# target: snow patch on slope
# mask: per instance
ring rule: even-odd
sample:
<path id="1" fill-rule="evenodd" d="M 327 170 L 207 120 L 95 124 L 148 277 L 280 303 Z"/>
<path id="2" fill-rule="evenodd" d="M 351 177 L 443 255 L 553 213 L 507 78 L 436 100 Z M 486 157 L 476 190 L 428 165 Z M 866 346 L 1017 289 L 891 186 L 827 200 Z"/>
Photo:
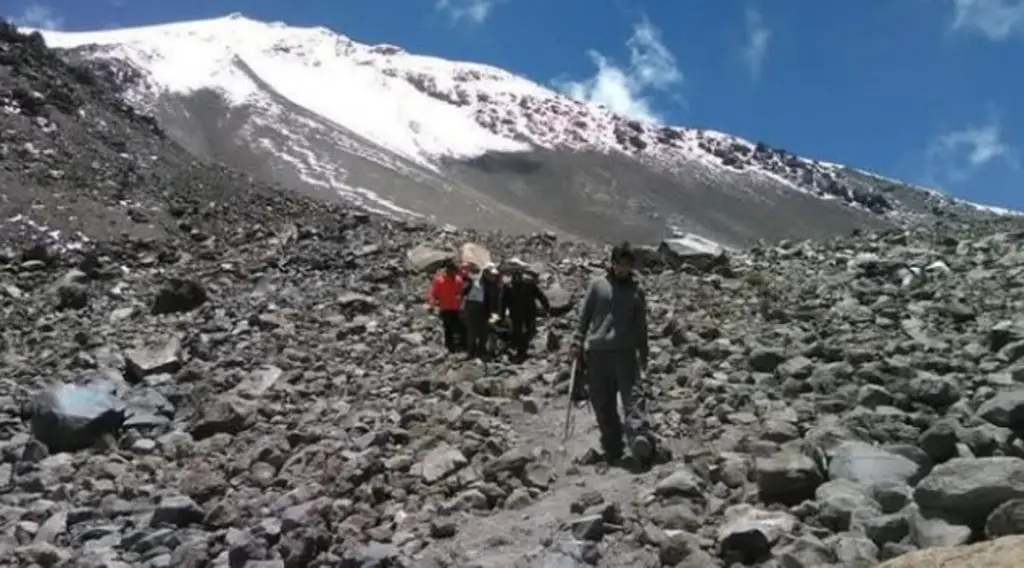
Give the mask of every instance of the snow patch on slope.
<path id="1" fill-rule="evenodd" d="M 435 170 L 434 159 L 441 156 L 471 158 L 493 151 L 528 151 L 530 146 L 490 132 L 465 113 L 447 103 L 424 95 L 402 77 L 381 74 L 372 64 L 389 51 L 362 45 L 322 28 L 292 28 L 279 23 L 264 23 L 233 15 L 225 18 L 95 32 L 42 32 L 50 47 L 71 48 L 92 45 L 104 46 L 104 56 L 126 59 L 149 73 L 149 87 L 183 95 L 203 89 L 216 89 L 231 103 L 259 106 L 265 97 L 257 84 L 236 64 L 242 62 L 280 94 L 294 102 L 410 160 Z"/>
<path id="2" fill-rule="evenodd" d="M 18 214 L 6 219 L 0 219 L 0 226 L 7 230 L 12 230 L 17 233 L 44 242 L 60 251 L 67 251 L 82 250 L 91 240 L 80 232 L 70 237 L 64 234 L 59 230 L 54 229 L 23 214 Z"/>
<path id="3" fill-rule="evenodd" d="M 299 138 L 284 132 L 286 144 L 276 144 L 268 138 L 257 139 L 256 144 L 293 165 L 303 181 L 313 186 L 332 190 L 347 201 L 363 208 L 368 211 L 392 218 L 418 218 L 423 216 L 384 199 L 368 189 L 347 184 L 347 172 L 338 165 L 324 162 L 313 152 L 306 149 Z"/>

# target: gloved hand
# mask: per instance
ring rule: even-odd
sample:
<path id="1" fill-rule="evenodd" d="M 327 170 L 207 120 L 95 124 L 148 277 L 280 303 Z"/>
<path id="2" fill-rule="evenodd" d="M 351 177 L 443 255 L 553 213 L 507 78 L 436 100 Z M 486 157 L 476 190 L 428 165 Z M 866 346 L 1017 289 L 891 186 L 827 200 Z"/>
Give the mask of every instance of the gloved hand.
<path id="1" fill-rule="evenodd" d="M 568 362 L 572 362 L 578 360 L 582 357 L 582 346 L 577 342 L 573 342 L 570 346 L 567 355 Z"/>

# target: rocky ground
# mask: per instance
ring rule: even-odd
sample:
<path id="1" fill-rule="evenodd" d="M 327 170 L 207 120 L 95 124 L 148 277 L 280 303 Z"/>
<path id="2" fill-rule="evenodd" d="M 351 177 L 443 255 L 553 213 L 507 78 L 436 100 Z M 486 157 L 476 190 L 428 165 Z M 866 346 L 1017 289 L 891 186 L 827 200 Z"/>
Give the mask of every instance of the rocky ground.
<path id="1" fill-rule="evenodd" d="M 281 193 L 214 166 L 196 165 L 114 101 L 82 82 L 33 41 L 0 27 L 0 128 L 4 133 L 0 278 L 0 563 L 13 566 L 478 567 L 676 566 L 857 567 L 889 562 L 891 567 L 1014 565 L 1024 524 L 1024 223 L 1013 219 L 857 236 L 825 243 L 781 243 L 734 254 L 726 265 L 650 264 L 642 276 L 651 297 L 654 346 L 648 381 L 655 426 L 665 449 L 650 472 L 607 471 L 587 458 L 596 436 L 589 411 L 579 408 L 574 436 L 561 443 L 568 373 L 560 351 L 575 317 L 559 314 L 544 321 L 531 360 L 517 366 L 502 359 L 485 366 L 452 359 L 439 347 L 438 326 L 421 305 L 431 259 L 469 239 L 482 241 L 500 258 L 516 255 L 541 265 L 545 289 L 561 313 L 602 263 L 604 250 L 547 237 L 460 234 L 378 218 Z M 121 185 L 106 183 L 124 159 L 138 163 Z"/>
<path id="2" fill-rule="evenodd" d="M 650 472 L 605 471 L 584 459 L 595 435 L 586 409 L 569 444 L 559 443 L 567 375 L 556 348 L 572 318 L 547 320 L 530 363 L 477 365 L 446 358 L 420 296 L 427 277 L 409 268 L 408 252 L 413 243 L 451 250 L 456 237 L 356 217 L 328 232 L 297 229 L 222 248 L 186 242 L 104 244 L 95 252 L 16 249 L 3 263 L 3 460 L 3 556 L 41 565 L 248 566 L 727 566 L 740 560 L 766 566 L 868 566 L 910 551 L 1020 533 L 1024 494 L 1024 447 L 1016 436 L 1024 406 L 1023 376 L 1024 226 L 986 227 L 983 233 L 895 233 L 822 245 L 786 244 L 738 255 L 713 274 L 686 268 L 648 272 L 656 345 L 649 375 L 658 432 L 670 453 Z M 521 242 L 490 241 L 497 254 L 515 252 L 546 264 L 548 292 L 559 306 L 599 264 L 593 251 L 541 237 Z M 107 421 L 86 434 L 28 416 L 50 402 L 35 395 L 49 382 L 92 384 Z"/>

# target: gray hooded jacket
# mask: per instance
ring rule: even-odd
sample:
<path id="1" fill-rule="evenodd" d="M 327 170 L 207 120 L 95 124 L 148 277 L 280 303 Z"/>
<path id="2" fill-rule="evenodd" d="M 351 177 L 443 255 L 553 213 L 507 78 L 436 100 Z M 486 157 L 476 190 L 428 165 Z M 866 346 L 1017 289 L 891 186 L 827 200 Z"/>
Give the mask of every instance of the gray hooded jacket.
<path id="1" fill-rule="evenodd" d="M 592 351 L 635 350 L 640 360 L 646 362 L 649 354 L 648 339 L 647 309 L 645 292 L 635 278 L 619 279 L 609 273 L 591 281 L 581 303 L 579 324 L 575 336 L 575 342 Z"/>

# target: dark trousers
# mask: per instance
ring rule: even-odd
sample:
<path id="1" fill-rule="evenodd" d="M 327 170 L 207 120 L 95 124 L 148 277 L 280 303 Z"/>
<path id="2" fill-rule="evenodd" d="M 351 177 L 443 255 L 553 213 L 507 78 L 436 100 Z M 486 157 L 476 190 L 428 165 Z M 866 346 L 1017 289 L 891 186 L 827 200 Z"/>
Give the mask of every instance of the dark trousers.
<path id="1" fill-rule="evenodd" d="M 638 389 L 640 371 L 637 357 L 634 351 L 602 351 L 588 350 L 585 355 L 590 401 L 593 408 L 600 432 L 602 449 L 608 457 L 615 459 L 622 457 L 624 449 L 623 444 L 623 434 L 631 447 L 638 436 L 646 436 L 650 441 L 649 430 L 649 421 L 642 407 Z M 625 420 L 621 420 L 618 406 L 618 398 L 621 398 Z"/>
<path id="2" fill-rule="evenodd" d="M 469 357 L 484 356 L 486 352 L 488 336 L 488 313 L 487 306 L 481 302 L 471 302 L 467 301 L 463 309 L 463 315 L 466 333 L 466 346 Z"/>
<path id="3" fill-rule="evenodd" d="M 536 332 L 536 318 L 518 316 L 510 316 L 511 337 L 512 343 L 517 355 L 524 358 L 528 353 L 530 344 Z"/>
<path id="4" fill-rule="evenodd" d="M 465 344 L 465 327 L 459 310 L 442 310 L 439 314 L 442 324 L 443 334 L 445 347 L 451 352 L 455 352 L 464 348 Z"/>

